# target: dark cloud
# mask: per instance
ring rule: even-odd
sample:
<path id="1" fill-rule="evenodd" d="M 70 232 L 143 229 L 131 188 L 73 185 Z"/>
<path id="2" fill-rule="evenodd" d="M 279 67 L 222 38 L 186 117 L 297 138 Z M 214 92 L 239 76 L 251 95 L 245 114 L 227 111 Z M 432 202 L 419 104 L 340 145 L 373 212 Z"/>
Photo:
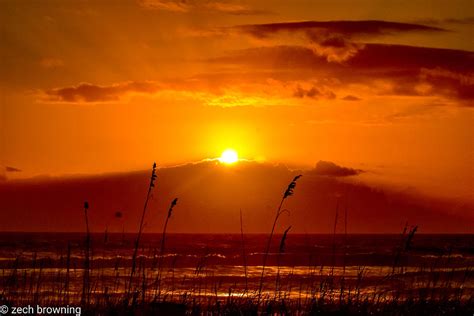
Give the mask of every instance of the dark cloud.
<path id="1" fill-rule="evenodd" d="M 270 36 L 276 33 L 285 32 L 304 32 L 311 37 L 319 35 L 324 37 L 324 40 L 328 40 L 327 35 L 340 35 L 348 37 L 357 36 L 370 36 L 397 33 L 406 32 L 418 32 L 422 31 L 437 32 L 447 31 L 441 28 L 416 24 L 393 22 L 374 20 L 363 20 L 361 21 L 312 21 L 294 22 L 280 23 L 258 24 L 236 26 L 235 28 L 260 38 Z"/>
<path id="2" fill-rule="evenodd" d="M 374 68 L 376 71 L 394 69 L 398 71 L 414 70 L 418 70 L 422 68 L 432 68 L 439 67 L 457 72 L 465 73 L 474 71 L 474 53 L 469 51 L 435 48 L 421 47 L 402 45 L 376 44 L 365 44 L 363 49 L 359 50 L 357 54 L 347 62 L 347 66 L 352 67 L 366 69 L 370 69 Z"/>
<path id="3" fill-rule="evenodd" d="M 328 63 L 326 59 L 314 53 L 312 49 L 302 46 L 277 46 L 253 48 L 231 52 L 224 56 L 209 60 L 214 62 L 242 64 L 243 63 L 250 64 L 255 67 L 259 65 L 263 68 L 283 69 L 300 68 L 314 71 L 321 70 L 345 71 L 350 72 L 354 67 L 358 70 L 366 70 L 372 74 L 380 74 L 381 72 L 396 71 L 401 74 L 407 71 L 418 71 L 423 68 L 441 68 L 456 72 L 465 73 L 474 72 L 474 53 L 469 51 L 399 45 L 377 44 L 366 44 L 353 57 L 342 64 Z"/>
<path id="4" fill-rule="evenodd" d="M 332 162 L 326 161 L 319 161 L 316 165 L 314 169 L 310 171 L 311 174 L 324 176 L 341 177 L 352 176 L 357 175 L 363 172 L 363 170 L 344 167 L 338 165 Z"/>
<path id="5" fill-rule="evenodd" d="M 426 68 L 421 69 L 421 78 L 426 82 L 430 84 L 435 87 L 441 87 L 444 89 L 444 93 L 452 96 L 462 100 L 474 100 L 474 73 L 465 73 L 455 72 L 445 69 L 437 67 L 437 68 L 428 69 Z"/>
<path id="6" fill-rule="evenodd" d="M 463 101 L 462 105 L 472 106 L 472 102 L 463 102 L 473 100 L 474 83 L 474 53 L 469 51 L 399 45 L 377 44 L 364 44 L 352 57 L 341 63 L 330 62 L 323 56 L 316 53 L 310 48 L 302 46 L 275 46 L 246 49 L 230 53 L 226 56 L 212 59 L 212 62 L 230 65 L 248 66 L 255 71 L 271 70 L 273 78 L 290 78 L 292 73 L 297 73 L 301 80 L 322 79 L 334 79 L 341 88 L 353 84 L 368 86 L 374 95 L 433 96 L 440 96 Z M 294 95 L 299 97 L 317 94 L 317 90 L 296 90 Z M 388 83 L 384 90 L 376 86 L 375 81 Z"/>
<path id="7" fill-rule="evenodd" d="M 356 55 L 358 51 L 364 47 L 362 41 L 366 39 L 384 35 L 412 32 L 442 32 L 446 30 L 437 27 L 406 23 L 372 20 L 362 21 L 311 21 L 246 25 L 236 26 L 230 30 L 236 30 L 240 33 L 244 33 L 260 39 L 272 40 L 276 43 L 282 43 L 280 36 L 286 33 L 293 35 L 302 34 L 306 38 L 308 47 L 312 49 L 314 53 L 324 57 L 331 62 L 342 62 L 347 60 Z M 298 36 L 293 36 L 293 38 L 298 38 Z"/>
<path id="8" fill-rule="evenodd" d="M 299 85 L 298 85 L 295 90 L 293 94 L 294 97 L 301 98 L 306 98 L 304 97 L 315 99 L 323 98 L 324 99 L 335 99 L 336 97 L 335 93 L 327 89 L 321 89 L 314 86 L 311 86 L 313 87 L 307 89 L 303 88 Z"/>
<path id="9" fill-rule="evenodd" d="M 20 172 L 23 171 L 19 169 L 14 167 L 8 166 L 6 166 L 5 169 L 6 172 Z"/>
<path id="10" fill-rule="evenodd" d="M 359 101 L 362 99 L 360 98 L 352 95 L 348 95 L 344 97 L 343 96 L 342 100 L 349 101 Z"/>
<path id="11" fill-rule="evenodd" d="M 118 101 L 125 96 L 138 93 L 141 94 L 152 94 L 157 92 L 162 88 L 158 83 L 150 81 L 142 81 L 140 82 L 127 82 L 101 86 L 88 83 L 82 83 L 76 86 L 52 89 L 43 91 L 43 97 L 45 101 L 56 102 L 79 103 L 84 102 L 86 103 Z"/>
<path id="12" fill-rule="evenodd" d="M 243 50 L 213 60 L 222 63 L 246 64 L 258 70 L 269 69 L 274 72 L 276 78 L 280 75 L 288 76 L 288 70 L 298 69 L 302 79 L 334 79 L 340 87 L 356 84 L 366 85 L 374 95 L 435 96 L 457 100 L 462 105 L 472 106 L 473 94 L 474 52 L 460 50 L 385 44 L 365 43 L 364 40 L 382 35 L 418 32 L 446 32 L 446 29 L 419 24 L 382 21 L 307 21 L 297 22 L 243 25 L 231 28 L 258 38 L 268 40 L 275 45 Z M 283 34 L 302 33 L 305 40 L 295 45 L 280 45 L 285 38 Z M 314 97 L 320 94 L 318 88 L 297 88 L 293 95 L 297 97 Z M 470 22 L 470 17 L 461 21 L 450 22 Z M 353 97 L 347 97 L 343 100 L 355 101 Z M 327 86 L 332 91 L 337 87 Z"/>
<path id="13" fill-rule="evenodd" d="M 387 92 L 388 94 L 403 95 L 437 95 L 462 101 L 462 105 L 473 106 L 474 94 L 474 53 L 468 51 L 396 45 L 368 44 L 353 57 L 347 61 L 347 66 L 354 69 L 361 69 L 364 82 L 373 78 L 380 78 L 391 82 L 393 86 L 392 90 Z"/>

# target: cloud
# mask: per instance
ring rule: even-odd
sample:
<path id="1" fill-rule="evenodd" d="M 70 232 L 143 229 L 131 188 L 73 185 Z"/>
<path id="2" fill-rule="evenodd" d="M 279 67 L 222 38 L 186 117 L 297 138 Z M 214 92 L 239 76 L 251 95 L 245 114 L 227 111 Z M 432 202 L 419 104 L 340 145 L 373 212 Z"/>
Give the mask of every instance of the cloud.
<path id="1" fill-rule="evenodd" d="M 347 66 L 361 69 L 375 67 L 376 71 L 385 70 L 393 70 L 402 71 L 419 70 L 422 68 L 432 68 L 439 67 L 462 73 L 474 72 L 474 53 L 469 51 L 437 48 L 422 47 L 403 45 L 377 44 L 366 44 L 364 49 L 360 50 L 356 56 L 347 62 Z"/>
<path id="2" fill-rule="evenodd" d="M 306 80 L 327 81 L 326 87 L 337 94 L 337 89 L 346 89 L 345 94 L 360 94 L 360 87 L 365 87 L 365 92 L 371 96 L 384 95 L 413 96 L 436 96 L 453 100 L 461 101 L 461 105 L 472 106 L 473 95 L 474 59 L 474 53 L 469 51 L 401 45 L 377 44 L 365 44 L 352 57 L 341 63 L 330 62 L 325 57 L 315 53 L 312 49 L 304 46 L 271 46 L 252 48 L 231 52 L 224 56 L 210 60 L 210 62 L 229 66 L 237 66 L 251 69 L 256 72 L 262 72 L 266 71 L 271 78 L 279 80 L 295 80 L 296 75 L 302 81 Z M 317 95 L 317 91 L 310 88 L 296 89 L 294 95 L 298 97 Z M 351 91 L 346 87 L 357 86 L 357 90 Z"/>
<path id="3" fill-rule="evenodd" d="M 421 96 L 438 96 L 461 101 L 463 105 L 473 106 L 473 102 L 465 102 L 474 100 L 474 53 L 468 51 L 445 49 L 396 45 L 369 44 L 348 62 L 346 66 L 363 71 L 361 75 L 365 77 L 365 81 L 375 78 L 383 79 L 390 82 L 391 88 L 385 93 L 389 94 Z"/>
<path id="4" fill-rule="evenodd" d="M 406 32 L 442 32 L 447 30 L 441 28 L 417 24 L 394 22 L 375 20 L 363 20 L 359 21 L 312 21 L 294 22 L 244 25 L 233 27 L 257 37 L 267 37 L 277 33 L 286 32 L 294 33 L 295 32 L 305 32 L 310 38 L 320 34 L 326 40 L 334 35 L 338 35 L 352 38 L 357 36 L 366 37 Z"/>
<path id="5" fill-rule="evenodd" d="M 312 49 L 315 54 L 326 57 L 329 62 L 342 62 L 347 60 L 356 55 L 358 51 L 365 46 L 360 41 L 365 39 L 401 33 L 426 32 L 442 32 L 447 30 L 435 27 L 417 24 L 371 20 L 366 21 L 310 21 L 246 25 L 236 26 L 230 29 L 248 34 L 258 39 L 268 40 L 272 40 L 277 44 L 288 41 L 288 35 L 292 38 L 298 39 L 300 34 L 307 40 L 306 46 Z"/>
<path id="6" fill-rule="evenodd" d="M 260 10 L 254 9 L 242 4 L 228 1 L 222 1 L 204 0 L 206 1 L 192 0 L 185 1 L 179 0 L 139 0 L 138 3 L 143 7 L 149 9 L 169 11 L 172 12 L 185 13 L 197 11 L 210 12 L 215 12 L 234 15 L 251 15 L 268 14 L 271 12 L 264 10 Z"/>
<path id="7" fill-rule="evenodd" d="M 285 69 L 300 69 L 300 74 L 306 76 L 310 79 L 335 78 L 342 84 L 349 85 L 361 84 L 367 87 L 367 91 L 374 95 L 424 96 L 440 96 L 447 99 L 460 101 L 462 105 L 472 106 L 473 94 L 472 78 L 474 71 L 474 52 L 449 49 L 370 43 L 364 41 L 377 37 L 402 33 L 427 32 L 447 32 L 447 29 L 419 24 L 382 21 L 374 21 L 312 21 L 242 25 L 229 28 L 232 30 L 249 35 L 264 42 L 265 46 L 247 49 L 224 57 L 221 61 L 231 63 L 241 61 L 259 69 L 270 69 L 275 72 Z M 298 89 L 293 94 L 297 97 L 311 97 L 319 95 L 317 89 Z M 353 97 L 342 100 L 354 101 Z M 469 19 L 454 22 L 469 22 Z"/>
<path id="8" fill-rule="evenodd" d="M 316 165 L 314 169 L 310 171 L 311 174 L 324 176 L 341 177 L 351 176 L 358 175 L 364 171 L 359 169 L 354 169 L 340 166 L 332 162 L 326 161 L 319 161 Z"/>
<path id="9" fill-rule="evenodd" d="M 207 105 L 230 106 L 246 106 L 289 103 L 310 103 L 310 100 L 332 100 L 339 96 L 338 100 L 351 101 L 367 100 L 371 97 L 392 96 L 435 97 L 439 99 L 431 104 L 443 104 L 473 106 L 474 94 L 474 53 L 468 51 L 400 45 L 378 44 L 364 44 L 352 57 L 343 62 L 335 63 L 316 53 L 311 48 L 303 46 L 282 46 L 258 47 L 228 52 L 221 56 L 204 61 L 209 65 L 210 72 L 197 75 L 187 78 L 170 79 L 165 82 L 157 81 L 135 81 L 114 83 L 106 85 L 83 83 L 72 86 L 55 88 L 41 91 L 40 97 L 42 101 L 70 103 L 97 103 L 122 101 L 136 94 L 165 97 L 169 95 L 176 99 L 192 99 Z M 223 72 L 219 69 L 236 70 Z"/>
<path id="10" fill-rule="evenodd" d="M 23 171 L 19 169 L 14 167 L 8 166 L 6 166 L 5 169 L 6 172 L 20 172 Z"/>
<path id="11" fill-rule="evenodd" d="M 189 4 L 184 1 L 177 1 L 157 0 L 141 0 L 137 2 L 143 7 L 149 9 L 154 9 L 170 11 L 175 12 L 187 12 L 192 8 Z"/>
<path id="12" fill-rule="evenodd" d="M 160 91 L 161 87 L 158 83 L 150 81 L 133 81 L 131 82 L 127 82 L 101 86 L 88 83 L 82 83 L 76 86 L 58 88 L 42 91 L 42 100 L 50 102 L 81 103 L 98 103 L 115 101 L 119 101 L 124 97 L 133 94 L 153 94 Z"/>
<path id="13" fill-rule="evenodd" d="M 147 95 L 151 97 L 159 96 L 165 98 L 170 98 L 175 101 L 178 100 L 193 100 L 205 105 L 226 107 L 241 106 L 251 106 L 266 105 L 275 89 L 271 84 L 264 86 L 254 82 L 250 86 L 231 78 L 216 77 L 211 74 L 184 79 L 171 79 L 164 83 L 156 81 L 149 81 L 116 83 L 108 85 L 99 85 L 87 83 L 82 83 L 75 86 L 57 88 L 40 91 L 39 96 L 40 101 L 45 102 L 72 103 L 76 104 L 87 103 L 127 102 L 128 98 L 134 95 Z M 284 88 L 280 91 L 276 91 L 279 97 L 289 97 L 286 94 L 288 89 Z M 270 87 L 272 91 L 263 91 Z"/>
<path id="14" fill-rule="evenodd" d="M 303 88 L 299 85 L 297 85 L 293 95 L 294 96 L 298 98 L 306 98 L 304 97 L 315 99 L 323 98 L 326 99 L 335 99 L 336 97 L 335 93 L 327 89 L 323 90 L 314 86 L 311 87 L 307 89 Z"/>
<path id="15" fill-rule="evenodd" d="M 127 102 L 131 96 L 138 94 L 151 97 L 168 98 L 174 101 L 192 100 L 204 105 L 226 107 L 247 106 L 287 105 L 296 99 L 327 100 L 336 99 L 336 94 L 328 87 L 326 82 L 298 80 L 285 81 L 272 79 L 264 75 L 260 77 L 252 72 L 248 74 L 224 73 L 207 73 L 182 79 L 169 79 L 165 82 L 158 81 L 128 82 L 103 85 L 84 83 L 68 87 L 62 87 L 39 91 L 38 96 L 40 102 L 50 102 L 78 104 L 89 103 Z"/>
<path id="16" fill-rule="evenodd" d="M 348 95 L 344 97 L 343 96 L 342 100 L 349 101 L 359 101 L 362 99 L 356 96 L 350 95 Z"/>
<path id="17" fill-rule="evenodd" d="M 7 173 L 15 173 L 23 171 L 19 169 L 11 166 L 0 166 L 0 182 L 6 181 L 8 179 L 7 177 Z"/>
<path id="18" fill-rule="evenodd" d="M 411 23 L 394 22 L 377 20 L 343 21 L 307 21 L 272 23 L 262 24 L 250 24 L 207 29 L 198 29 L 188 30 L 184 33 L 193 36 L 230 36 L 228 35 L 240 36 L 244 34 L 260 42 L 270 45 L 287 45 L 291 46 L 300 45 L 311 49 L 314 54 L 321 56 L 332 62 L 340 63 L 345 61 L 356 55 L 359 50 L 363 48 L 366 40 L 396 35 L 404 33 L 413 33 L 428 32 L 433 33 L 448 32 L 448 30 L 437 27 Z"/>
<path id="19" fill-rule="evenodd" d="M 466 17 L 464 18 L 456 18 L 436 19 L 430 19 L 418 20 L 417 23 L 430 24 L 434 25 L 445 24 L 456 24 L 467 25 L 474 24 L 474 17 Z"/>
<path id="20" fill-rule="evenodd" d="M 428 84 L 427 89 L 429 92 L 436 87 L 444 87 L 444 94 L 450 94 L 454 97 L 463 100 L 474 100 L 474 72 L 465 74 L 437 67 L 438 68 L 429 69 L 425 68 L 421 69 L 421 78 Z"/>

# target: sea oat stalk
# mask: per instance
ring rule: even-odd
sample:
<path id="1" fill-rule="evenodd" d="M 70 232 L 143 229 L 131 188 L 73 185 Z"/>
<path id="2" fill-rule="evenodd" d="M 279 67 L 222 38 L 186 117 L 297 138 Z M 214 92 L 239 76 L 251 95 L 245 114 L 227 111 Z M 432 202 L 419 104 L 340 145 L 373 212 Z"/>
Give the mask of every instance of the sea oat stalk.
<path id="1" fill-rule="evenodd" d="M 174 198 L 176 199 L 173 199 L 169 207 L 167 216 L 164 224 L 162 236 L 161 241 L 159 257 L 158 266 L 157 285 L 158 289 L 158 293 L 157 295 L 159 299 L 161 292 L 161 273 L 163 257 L 164 256 L 165 242 L 166 233 L 168 222 L 172 214 L 173 209 L 176 205 L 178 200 L 178 198 Z"/>
<path id="2" fill-rule="evenodd" d="M 86 200 L 84 203 L 84 210 L 86 229 L 85 249 L 84 262 L 83 287 L 82 292 L 82 297 L 81 301 L 84 303 L 88 303 L 89 299 L 90 289 L 90 231 L 89 227 L 88 214 L 89 204 Z"/>
<path id="3" fill-rule="evenodd" d="M 245 247 L 245 242 L 244 237 L 243 226 L 242 209 L 240 209 L 240 226 L 241 236 L 242 254 L 244 270 L 245 282 L 245 287 L 244 294 L 248 294 L 248 282 L 247 263 Z"/>
<path id="4" fill-rule="evenodd" d="M 303 175 L 296 175 L 290 183 L 284 193 L 276 213 L 268 240 L 265 250 L 263 260 L 262 269 L 259 288 L 258 291 L 258 302 L 261 298 L 261 294 L 263 286 L 264 276 L 267 259 L 271 244 L 272 239 L 277 222 L 280 215 L 286 210 L 282 210 L 283 203 L 289 196 L 293 195 L 296 185 L 296 181 Z"/>
<path id="5" fill-rule="evenodd" d="M 281 255 L 285 252 L 287 235 L 291 227 L 290 225 L 284 232 L 281 239 L 280 243 L 278 256 L 277 261 L 277 273 L 275 285 L 275 298 L 277 298 L 277 293 L 279 299 L 280 297 L 281 292 L 279 288 L 281 287 L 280 281 L 280 263 Z"/>
<path id="6" fill-rule="evenodd" d="M 154 163 L 152 169 L 149 186 L 148 189 L 142 214 L 140 222 L 137 236 L 135 241 L 134 250 L 132 258 L 132 264 L 129 281 L 128 285 L 127 296 L 128 297 L 131 291 L 133 279 L 136 269 L 136 261 L 138 253 L 139 245 L 141 237 L 143 231 L 144 221 L 149 200 L 151 196 L 153 189 L 155 185 L 155 181 L 157 177 L 156 172 L 156 163 Z"/>

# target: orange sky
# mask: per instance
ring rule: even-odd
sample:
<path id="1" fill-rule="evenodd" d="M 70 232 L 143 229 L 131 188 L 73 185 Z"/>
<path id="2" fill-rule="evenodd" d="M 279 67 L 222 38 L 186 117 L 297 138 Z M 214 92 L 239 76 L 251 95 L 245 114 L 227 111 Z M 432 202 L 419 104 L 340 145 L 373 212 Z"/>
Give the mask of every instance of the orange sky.
<path id="1" fill-rule="evenodd" d="M 361 1 L 355 6 L 352 1 L 233 1 L 220 0 L 190 1 L 143 0 L 139 1 L 2 1 L 0 5 L 1 41 L 0 79 L 1 93 L 0 131 L 3 178 L 26 178 L 42 175 L 91 174 L 145 169 L 155 159 L 161 167 L 216 157 L 226 148 L 235 148 L 243 158 L 302 167 L 313 167 L 320 159 L 370 171 L 359 177 L 365 181 L 415 188 L 430 194 L 473 202 L 473 155 L 474 55 L 472 1 Z"/>

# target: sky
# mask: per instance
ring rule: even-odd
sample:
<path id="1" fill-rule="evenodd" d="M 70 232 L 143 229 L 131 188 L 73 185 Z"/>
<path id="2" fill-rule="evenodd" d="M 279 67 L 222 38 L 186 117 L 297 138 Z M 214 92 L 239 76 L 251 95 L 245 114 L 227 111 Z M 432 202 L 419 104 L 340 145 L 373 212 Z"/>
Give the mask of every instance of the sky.
<path id="1" fill-rule="evenodd" d="M 181 1 L 165 0 L 109 1 L 6 1 L 0 2 L 1 51 L 0 68 L 0 177 L 6 184 L 21 179 L 124 173 L 147 169 L 154 160 L 161 167 L 170 167 L 219 157 L 226 148 L 233 148 L 241 158 L 265 164 L 282 164 L 291 169 L 312 170 L 318 161 L 328 161 L 364 171 L 356 180 L 375 186 L 399 190 L 416 190 L 419 194 L 474 205 L 473 131 L 474 80 L 473 1 L 334 1 L 239 1 L 227 0 Z"/>

